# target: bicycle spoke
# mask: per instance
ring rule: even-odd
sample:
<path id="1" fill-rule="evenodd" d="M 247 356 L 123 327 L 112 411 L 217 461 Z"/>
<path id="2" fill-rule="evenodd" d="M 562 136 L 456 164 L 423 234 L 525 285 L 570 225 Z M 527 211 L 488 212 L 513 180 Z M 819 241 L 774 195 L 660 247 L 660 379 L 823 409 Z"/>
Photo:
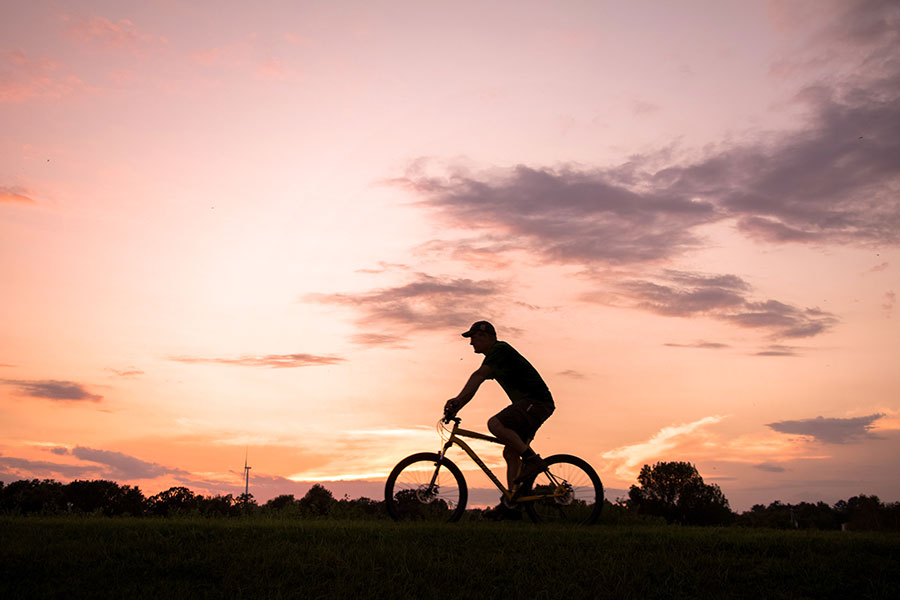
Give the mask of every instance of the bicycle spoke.
<path id="1" fill-rule="evenodd" d="M 526 507 L 532 519 L 538 522 L 593 523 L 602 508 L 602 484 L 593 469 L 583 460 L 567 455 L 557 455 L 547 458 L 548 467 L 546 471 L 537 475 L 530 483 L 532 492 L 528 495 L 543 495 L 543 498 L 527 503 Z"/>
<path id="2" fill-rule="evenodd" d="M 467 493 L 465 482 L 459 469 L 448 460 L 444 459 L 435 476 L 438 458 L 437 454 L 423 453 L 409 457 L 400 462 L 389 477 L 385 489 L 385 500 L 390 515 L 397 520 L 418 520 L 455 521 L 461 516 L 465 508 Z"/>

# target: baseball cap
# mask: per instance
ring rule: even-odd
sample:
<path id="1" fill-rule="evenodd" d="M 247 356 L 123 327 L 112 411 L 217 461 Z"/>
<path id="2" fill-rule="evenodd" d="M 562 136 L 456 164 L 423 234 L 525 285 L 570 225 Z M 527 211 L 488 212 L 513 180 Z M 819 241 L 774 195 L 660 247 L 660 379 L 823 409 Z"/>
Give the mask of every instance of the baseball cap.
<path id="1" fill-rule="evenodd" d="M 470 338 L 474 334 L 478 332 L 485 332 L 496 336 L 496 332 L 494 326 L 490 322 L 484 321 L 478 321 L 473 324 L 468 331 L 461 334 L 464 337 Z"/>

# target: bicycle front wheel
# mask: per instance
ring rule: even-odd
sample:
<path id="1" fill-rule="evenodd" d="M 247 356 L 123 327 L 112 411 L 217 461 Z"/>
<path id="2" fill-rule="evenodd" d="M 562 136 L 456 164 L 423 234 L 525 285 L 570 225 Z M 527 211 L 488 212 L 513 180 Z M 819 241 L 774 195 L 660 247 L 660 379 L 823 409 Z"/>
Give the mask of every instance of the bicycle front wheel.
<path id="1" fill-rule="evenodd" d="M 523 484 L 531 488 L 525 495 L 544 495 L 541 499 L 524 503 L 530 518 L 536 523 L 551 522 L 578 524 L 592 524 L 598 519 L 603 506 L 603 487 L 598 475 L 586 461 L 574 456 L 561 454 L 551 456 L 544 460 L 548 464 L 545 470 Z"/>
<path id="2" fill-rule="evenodd" d="M 441 458 L 437 453 L 418 453 L 405 458 L 393 469 L 385 484 L 385 500 L 388 514 L 397 521 L 413 520 L 447 522 L 453 522 L 458 520 L 464 512 L 467 500 L 467 487 L 462 473 L 457 466 L 446 458 Z"/>

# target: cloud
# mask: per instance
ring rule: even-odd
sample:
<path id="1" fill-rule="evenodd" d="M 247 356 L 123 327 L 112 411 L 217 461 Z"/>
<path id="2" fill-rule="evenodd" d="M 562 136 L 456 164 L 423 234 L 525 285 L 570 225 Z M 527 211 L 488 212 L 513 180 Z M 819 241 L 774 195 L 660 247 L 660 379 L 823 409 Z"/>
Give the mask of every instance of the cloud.
<path id="1" fill-rule="evenodd" d="M 91 393 L 81 384 L 69 381 L 51 380 L 39 380 L 35 381 L 4 379 L 0 379 L 0 384 L 8 385 L 16 387 L 19 394 L 28 397 L 49 399 L 56 401 L 80 401 L 99 402 L 104 398 L 99 395 Z"/>
<path id="2" fill-rule="evenodd" d="M 690 344 L 667 343 L 663 345 L 668 347 L 685 348 L 710 349 L 717 350 L 731 348 L 728 344 L 712 342 L 708 342 L 701 340 L 695 342 Z"/>
<path id="3" fill-rule="evenodd" d="M 151 479 L 168 474 L 185 472 L 178 469 L 173 469 L 154 463 L 147 462 L 119 452 L 95 449 L 78 446 L 71 451 L 71 455 L 83 461 L 92 462 L 105 466 L 108 474 L 113 478 L 126 480 L 139 479 Z"/>
<path id="4" fill-rule="evenodd" d="M 132 21 L 128 19 L 120 19 L 115 23 L 102 16 L 95 16 L 89 18 L 65 17 L 70 23 L 69 32 L 75 39 L 86 42 L 99 45 L 118 50 L 124 50 L 137 54 L 142 54 L 142 49 L 152 45 L 163 45 L 167 43 L 166 38 L 140 32 Z"/>
<path id="5" fill-rule="evenodd" d="M 463 251 L 469 252 L 476 244 L 482 253 L 525 249 L 549 262 L 569 264 L 588 264 L 596 262 L 616 265 L 646 262 L 669 258 L 700 246 L 700 240 L 690 229 L 723 218 L 712 204 L 681 193 L 673 194 L 663 188 L 651 189 L 634 180 L 630 166 L 611 171 L 595 170 L 534 168 L 522 164 L 510 170 L 494 170 L 476 174 L 457 169 L 444 176 L 430 176 L 420 171 L 418 163 L 407 175 L 393 183 L 411 190 L 423 198 L 422 205 L 430 209 L 448 226 L 482 232 L 480 237 L 459 242 Z"/>
<path id="6" fill-rule="evenodd" d="M 826 418 L 819 416 L 813 419 L 809 419 L 768 423 L 767 426 L 776 431 L 782 433 L 795 434 L 812 437 L 816 441 L 833 444 L 845 444 L 858 441 L 877 438 L 871 431 L 874 422 L 884 417 L 884 412 L 866 416 L 853 418 Z"/>
<path id="7" fill-rule="evenodd" d="M 772 338 L 798 338 L 811 337 L 825 332 L 838 323 L 836 316 L 816 308 L 803 309 L 774 300 L 758 301 L 751 298 L 752 287 L 737 275 L 714 275 L 671 270 L 666 270 L 654 279 L 633 279 L 610 284 L 614 293 L 588 294 L 584 299 L 638 308 L 666 316 L 685 317 L 703 316 L 723 321 L 744 328 L 767 330 Z"/>
<path id="8" fill-rule="evenodd" d="M 0 186 L 0 203 L 34 204 L 35 200 L 31 197 L 33 193 L 23 188 L 16 186 Z"/>
<path id="9" fill-rule="evenodd" d="M 32 479 L 33 478 L 61 478 L 70 479 L 98 477 L 100 474 L 96 467 L 91 466 L 67 464 L 44 461 L 37 461 L 13 457 L 0 456 L 0 469 L 12 477 Z"/>
<path id="10" fill-rule="evenodd" d="M 785 472 L 786 469 L 783 467 L 774 463 L 769 462 L 766 462 L 754 465 L 753 464 L 753 468 L 764 471 L 776 473 Z"/>
<path id="11" fill-rule="evenodd" d="M 408 265 L 396 263 L 390 263 L 383 261 L 378 261 L 377 267 L 364 269 L 358 269 L 354 272 L 368 274 L 380 274 L 396 270 L 406 271 L 410 268 Z"/>
<path id="12" fill-rule="evenodd" d="M 95 479 L 99 478 L 125 481 L 143 479 L 152 479 L 167 475 L 182 476 L 189 475 L 186 471 L 145 461 L 120 452 L 78 446 L 73 449 L 62 447 L 53 447 L 48 450 L 58 456 L 71 456 L 87 464 L 78 464 L 37 461 L 13 457 L 0 456 L 0 467 L 13 470 L 12 475 L 17 477 L 32 478 Z"/>
<path id="13" fill-rule="evenodd" d="M 500 292 L 500 285 L 486 280 L 477 281 L 463 278 L 435 277 L 419 272 L 411 282 L 393 287 L 389 287 L 353 294 L 336 293 L 332 294 L 309 294 L 304 297 L 304 301 L 332 305 L 349 307 L 359 312 L 358 324 L 367 331 L 353 338 L 357 343 L 380 345 L 384 343 L 398 343 L 412 331 L 430 331 L 467 326 L 477 318 L 488 316 L 490 300 Z"/>
<path id="14" fill-rule="evenodd" d="M 616 474 L 620 477 L 628 479 L 634 476 L 638 466 L 664 456 L 675 448 L 681 446 L 694 439 L 704 437 L 703 428 L 718 423 L 727 417 L 720 415 L 714 415 L 689 423 L 665 427 L 661 429 L 648 441 L 620 447 L 607 452 L 601 456 L 605 459 L 619 463 L 615 470 Z M 666 460 L 674 460 L 670 455 Z"/>
<path id="15" fill-rule="evenodd" d="M 36 59 L 29 58 L 22 49 L 0 53 L 0 103 L 20 103 L 36 99 L 55 100 L 72 93 L 84 87 L 84 83 L 77 77 L 60 73 L 60 63 L 46 58 Z M 13 188 L 13 194 L 21 194 Z"/>
<path id="16" fill-rule="evenodd" d="M 780 345 L 771 345 L 766 349 L 758 351 L 755 355 L 758 356 L 772 356 L 776 357 L 791 356 L 798 356 L 798 354 L 795 347 Z"/>
<path id="17" fill-rule="evenodd" d="M 132 378 L 146 374 L 143 370 L 141 370 L 136 367 L 131 366 L 124 369 L 107 368 L 106 370 L 110 372 L 119 377 L 128 378 Z"/>
<path id="18" fill-rule="evenodd" d="M 573 379 L 582 380 L 588 378 L 585 374 L 581 372 L 576 370 L 569 369 L 557 373 L 559 376 Z"/>
<path id="19" fill-rule="evenodd" d="M 793 100 L 808 115 L 800 129 L 785 133 L 765 134 L 708 148 L 700 158 L 687 158 L 670 147 L 632 157 L 626 163 L 609 168 L 568 165 L 552 168 L 529 165 L 475 172 L 450 165 L 437 174 L 428 172 L 428 162 L 414 161 L 405 176 L 390 182 L 410 190 L 444 225 L 475 233 L 477 237 L 457 242 L 460 246 L 478 244 L 485 251 L 527 250 L 545 261 L 586 266 L 634 265 L 671 260 L 704 245 L 698 227 L 728 219 L 745 235 L 762 243 L 864 245 L 900 244 L 900 41 L 897 2 L 857 2 L 833 15 L 804 54 L 812 59 L 834 52 L 833 60 L 816 72 L 810 64 L 803 66 L 805 83 Z"/>
<path id="20" fill-rule="evenodd" d="M 294 354 L 254 356 L 243 356 L 236 358 L 199 357 L 170 357 L 170 360 L 190 364 L 215 364 L 237 366 L 280 368 L 294 368 L 337 364 L 347 360 L 340 357 L 298 353 Z"/>
<path id="21" fill-rule="evenodd" d="M 405 343 L 405 336 L 368 332 L 370 333 L 362 333 L 351 335 L 351 341 L 355 344 L 366 346 L 388 347 L 399 348 L 405 348 L 409 347 Z"/>

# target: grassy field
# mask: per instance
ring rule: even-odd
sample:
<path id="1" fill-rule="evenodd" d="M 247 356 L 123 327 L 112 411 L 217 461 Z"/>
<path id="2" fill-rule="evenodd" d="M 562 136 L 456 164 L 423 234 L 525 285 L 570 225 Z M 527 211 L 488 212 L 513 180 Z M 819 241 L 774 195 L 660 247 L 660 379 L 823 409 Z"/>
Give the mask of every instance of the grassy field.
<path id="1" fill-rule="evenodd" d="M 336 521 L 66 518 L 0 518 L 0 598 L 456 598 L 749 598 L 900 598 L 900 535 L 608 525 L 576 529 L 517 523 L 468 522 L 452 525 L 397 524 L 387 521 Z"/>

